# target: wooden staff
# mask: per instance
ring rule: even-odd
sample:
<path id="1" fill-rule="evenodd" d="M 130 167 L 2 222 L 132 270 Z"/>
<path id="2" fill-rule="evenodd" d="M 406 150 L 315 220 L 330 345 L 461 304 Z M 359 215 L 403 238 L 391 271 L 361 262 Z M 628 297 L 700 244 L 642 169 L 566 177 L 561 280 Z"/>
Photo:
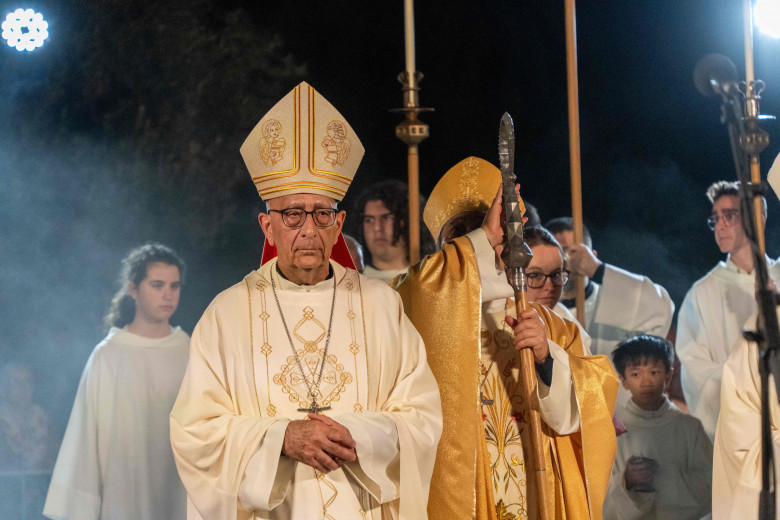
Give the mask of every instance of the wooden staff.
<path id="1" fill-rule="evenodd" d="M 549 496 L 547 484 L 548 479 L 545 459 L 546 439 L 543 433 L 540 412 L 531 405 L 535 397 L 536 381 L 535 360 L 532 348 L 524 348 L 519 351 L 520 367 L 523 383 L 524 394 L 527 400 L 529 413 L 527 420 L 531 442 L 531 447 L 533 463 L 532 468 L 536 490 L 539 518 L 541 520 L 548 520 L 553 518 L 554 511 L 550 510 Z M 522 312 L 528 309 L 527 292 L 515 290 L 515 304 L 518 318 Z"/>
<path id="2" fill-rule="evenodd" d="M 572 212 L 574 242 L 578 244 L 583 243 L 583 216 L 582 205 L 581 182 L 580 140 L 579 117 L 577 55 L 575 4 L 575 0 L 565 0 L 565 18 L 567 61 L 567 79 L 570 165 Z M 585 326 L 585 292 L 584 279 L 579 275 L 576 279 L 576 316 L 581 325 Z"/>
<path id="3" fill-rule="evenodd" d="M 396 127 L 396 136 L 407 145 L 409 204 L 408 218 L 409 232 L 409 261 L 412 266 L 420 261 L 420 225 L 419 202 L 419 158 L 418 147 L 419 143 L 429 136 L 429 127 L 418 119 L 418 113 L 422 111 L 433 111 L 428 108 L 419 108 L 419 83 L 423 76 L 420 72 L 416 71 L 415 56 L 415 44 L 413 0 L 404 0 L 405 52 L 405 71 L 399 74 L 398 79 L 403 84 L 404 96 L 404 107 L 392 111 L 405 113 L 407 118 Z"/>
<path id="4" fill-rule="evenodd" d="M 758 98 L 759 94 L 756 90 L 753 56 L 753 27 L 752 4 L 751 0 L 743 0 L 743 12 L 746 74 L 746 120 L 755 122 L 759 114 L 758 105 Z M 756 193 L 753 198 L 753 208 L 757 242 L 762 253 L 765 254 L 765 244 L 763 210 L 763 201 L 761 196 Z M 750 154 L 750 168 L 752 184 L 757 185 L 761 183 L 761 176 L 759 158 L 757 154 Z"/>

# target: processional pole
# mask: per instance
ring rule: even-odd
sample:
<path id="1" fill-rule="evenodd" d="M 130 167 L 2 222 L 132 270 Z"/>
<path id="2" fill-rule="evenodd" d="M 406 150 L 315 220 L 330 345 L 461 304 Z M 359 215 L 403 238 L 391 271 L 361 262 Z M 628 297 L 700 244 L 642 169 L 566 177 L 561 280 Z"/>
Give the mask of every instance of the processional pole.
<path id="1" fill-rule="evenodd" d="M 754 74 L 753 45 L 753 31 L 752 0 L 743 0 L 743 15 L 746 75 L 745 90 L 745 125 L 756 125 L 759 114 L 759 101 L 764 85 L 763 81 L 756 82 Z M 763 213 L 763 201 L 760 193 L 754 193 L 753 200 L 753 209 L 756 232 L 756 239 L 762 254 L 766 252 Z M 761 174 L 758 153 L 750 153 L 750 168 L 751 184 L 756 185 L 761 185 Z"/>
<path id="2" fill-rule="evenodd" d="M 583 219 L 581 185 L 581 168 L 578 87 L 576 26 L 575 0 L 565 0 L 565 19 L 567 62 L 567 79 L 570 167 L 573 232 L 575 243 L 579 244 L 583 242 Z M 576 279 L 576 319 L 585 327 L 585 292 L 584 279 L 580 275 Z"/>
<path id="3" fill-rule="evenodd" d="M 418 113 L 425 111 L 434 111 L 430 108 L 419 108 L 419 83 L 424 75 L 420 72 L 416 71 L 415 56 L 414 13 L 413 0 L 404 0 L 405 54 L 406 69 L 398 75 L 398 80 L 403 86 L 404 107 L 392 112 L 403 112 L 406 116 L 405 120 L 396 126 L 396 136 L 402 141 L 407 144 L 409 204 L 408 220 L 409 232 L 409 261 L 412 266 L 420 261 L 419 169 L 419 162 L 418 145 L 429 136 L 429 127 L 418 119 Z"/>
<path id="4" fill-rule="evenodd" d="M 736 66 L 726 57 L 716 54 L 709 55 L 699 61 L 694 72 L 694 80 L 698 89 L 705 95 L 721 97 L 721 120 L 727 126 L 731 151 L 739 184 L 741 224 L 750 242 L 756 283 L 755 295 L 758 311 L 755 330 L 743 330 L 743 337 L 757 344 L 759 357 L 758 369 L 761 387 L 761 431 L 762 487 L 759 500 L 759 519 L 764 520 L 775 519 L 775 489 L 774 446 L 771 426 L 770 375 L 774 375 L 775 385 L 780 395 L 780 329 L 778 325 L 776 293 L 770 289 L 763 230 L 763 202 L 764 186 L 761 181 L 759 155 L 769 145 L 769 135 L 758 126 L 760 120 L 774 117 L 760 115 L 759 104 L 760 94 L 764 87 L 763 81 L 754 79 L 752 43 L 752 6 L 749 0 L 743 0 L 746 76 L 744 84 L 737 82 Z"/>
<path id="5" fill-rule="evenodd" d="M 776 468 L 774 462 L 774 442 L 771 423 L 770 375 L 774 375 L 776 387 L 780 388 L 778 381 L 780 374 L 780 335 L 776 311 L 776 296 L 768 287 L 768 276 L 765 253 L 764 219 L 759 154 L 769 143 L 768 134 L 759 128 L 758 122 L 761 118 L 759 106 L 760 95 L 765 86 L 762 80 L 755 81 L 753 55 L 753 16 L 751 0 L 743 0 L 743 15 L 746 67 L 744 121 L 739 137 L 740 148 L 749 156 L 751 191 L 746 188 L 747 173 L 743 171 L 741 187 L 742 210 L 747 212 L 751 195 L 752 199 L 753 218 L 748 220 L 746 227 L 753 221 L 747 235 L 752 237 L 754 265 L 757 281 L 756 297 L 759 311 L 756 330 L 743 332 L 747 339 L 756 342 L 759 350 L 759 370 L 761 390 L 762 487 L 759 500 L 759 519 L 764 520 L 773 520 L 776 513 Z"/>

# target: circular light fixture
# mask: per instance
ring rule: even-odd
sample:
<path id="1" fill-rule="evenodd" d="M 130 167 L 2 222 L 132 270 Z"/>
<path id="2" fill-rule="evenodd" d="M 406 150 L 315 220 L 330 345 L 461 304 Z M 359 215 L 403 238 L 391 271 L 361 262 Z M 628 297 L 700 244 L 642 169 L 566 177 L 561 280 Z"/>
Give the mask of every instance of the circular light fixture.
<path id="1" fill-rule="evenodd" d="M 757 0 L 754 6 L 753 11 L 754 22 L 759 29 L 765 34 L 775 39 L 780 38 L 780 1 L 776 0 Z"/>
<path id="2" fill-rule="evenodd" d="M 43 19 L 43 15 L 30 9 L 19 9 L 7 15 L 6 19 L 2 23 L 2 38 L 6 40 L 8 46 L 16 48 L 17 51 L 32 51 L 42 46 L 48 35 L 48 23 Z"/>

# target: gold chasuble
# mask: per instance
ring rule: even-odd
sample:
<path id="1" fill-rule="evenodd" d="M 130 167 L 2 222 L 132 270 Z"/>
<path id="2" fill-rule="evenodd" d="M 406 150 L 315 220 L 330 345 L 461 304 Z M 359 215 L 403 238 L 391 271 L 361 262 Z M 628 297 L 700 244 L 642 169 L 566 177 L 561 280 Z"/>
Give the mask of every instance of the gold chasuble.
<path id="1" fill-rule="evenodd" d="M 468 238 L 461 237 L 448 244 L 439 252 L 426 258 L 392 283 L 403 299 L 405 311 L 424 339 L 429 364 L 439 384 L 445 421 L 434 467 L 428 509 L 429 519 L 493 519 L 538 518 L 534 479 L 526 475 L 524 447 L 529 445 L 524 421 L 529 405 L 522 395 L 522 385 L 511 328 L 502 326 L 504 314 L 514 315 L 514 302 L 499 306 L 499 312 L 482 314 L 480 278 L 475 254 Z M 611 420 L 619 383 L 606 356 L 585 356 L 578 326 L 544 307 L 532 304 L 546 325 L 549 339 L 564 349 L 568 357 L 580 419 L 580 431 L 569 435 L 559 435 L 543 423 L 550 509 L 557 519 L 600 519 L 616 448 L 615 432 Z M 494 404 L 481 406 L 480 390 L 485 399 L 492 399 Z M 529 404 L 538 410 L 538 401 Z"/>

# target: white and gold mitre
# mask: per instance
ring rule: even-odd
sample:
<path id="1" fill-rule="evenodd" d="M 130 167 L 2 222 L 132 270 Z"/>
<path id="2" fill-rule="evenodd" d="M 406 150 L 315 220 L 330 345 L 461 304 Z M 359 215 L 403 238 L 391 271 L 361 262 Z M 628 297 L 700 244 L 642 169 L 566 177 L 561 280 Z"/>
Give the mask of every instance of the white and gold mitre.
<path id="1" fill-rule="evenodd" d="M 433 237 L 438 237 L 441 229 L 448 220 L 462 212 L 475 211 L 486 213 L 492 204 L 501 183 L 501 173 L 499 169 L 488 161 L 472 156 L 461 161 L 454 166 L 440 179 L 429 197 L 423 213 L 423 219 Z M 521 214 L 525 214 L 525 207 L 522 198 L 518 197 L 520 205 Z"/>
<path id="2" fill-rule="evenodd" d="M 364 148 L 351 127 L 342 116 L 328 101 L 306 82 L 301 82 L 269 111 L 252 130 L 240 149 L 243 158 L 259 194 L 264 201 L 281 196 L 300 193 L 321 194 L 339 201 L 344 198 L 364 154 Z"/>

